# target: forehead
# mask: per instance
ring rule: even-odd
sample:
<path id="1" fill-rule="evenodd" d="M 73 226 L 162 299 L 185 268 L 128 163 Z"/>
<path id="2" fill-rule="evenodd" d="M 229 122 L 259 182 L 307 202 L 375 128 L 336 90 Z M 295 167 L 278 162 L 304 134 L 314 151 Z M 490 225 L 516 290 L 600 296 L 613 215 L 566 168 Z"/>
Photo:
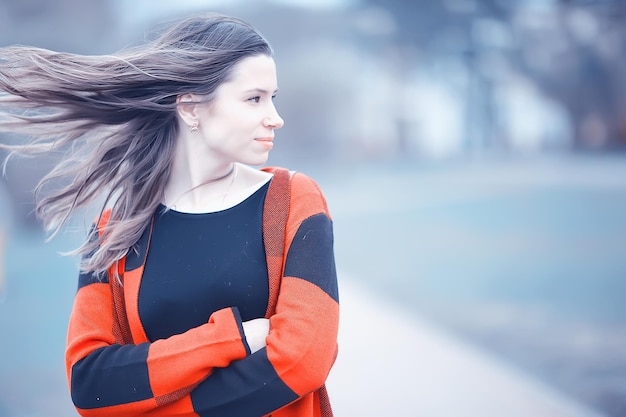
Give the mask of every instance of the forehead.
<path id="1" fill-rule="evenodd" d="M 221 87 L 228 89 L 239 89 L 243 90 L 250 89 L 261 89 L 269 91 L 273 91 L 277 90 L 277 83 L 276 68 L 274 59 L 266 55 L 257 55 L 244 58 L 233 67 L 229 81 L 225 82 Z"/>

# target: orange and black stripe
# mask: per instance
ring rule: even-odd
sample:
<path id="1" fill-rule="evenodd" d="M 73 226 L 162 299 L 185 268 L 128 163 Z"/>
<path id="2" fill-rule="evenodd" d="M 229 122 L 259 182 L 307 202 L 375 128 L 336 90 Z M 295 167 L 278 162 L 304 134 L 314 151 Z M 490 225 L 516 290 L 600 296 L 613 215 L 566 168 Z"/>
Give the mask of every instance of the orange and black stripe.
<path id="1" fill-rule="evenodd" d="M 145 260 L 143 254 L 126 259 L 124 270 L 124 302 L 134 345 L 117 344 L 113 329 L 111 292 L 108 277 L 101 281 L 90 275 L 81 275 L 70 321 L 66 354 L 67 372 L 74 404 L 82 416 L 262 416 L 287 417 L 304 416 L 319 417 L 332 415 L 324 383 L 336 357 L 339 310 L 336 272 L 334 263 L 332 221 L 324 198 L 315 181 L 298 172 L 291 179 L 291 193 L 284 248 L 265 247 L 268 265 L 276 262 L 275 253 L 282 253 L 283 276 L 278 279 L 270 277 L 268 312 L 271 328 L 266 347 L 252 355 L 243 334 L 240 315 L 236 306 L 214 311 L 207 323 L 168 338 L 150 342 L 140 320 L 137 301 Z M 139 241 L 138 248 L 147 247 L 147 242 Z"/>

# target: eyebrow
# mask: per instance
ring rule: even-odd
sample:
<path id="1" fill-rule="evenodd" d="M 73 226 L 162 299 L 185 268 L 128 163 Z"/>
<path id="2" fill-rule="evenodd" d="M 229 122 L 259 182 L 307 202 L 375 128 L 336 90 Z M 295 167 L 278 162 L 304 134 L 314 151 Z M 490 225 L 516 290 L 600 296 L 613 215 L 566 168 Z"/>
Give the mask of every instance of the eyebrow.
<path id="1" fill-rule="evenodd" d="M 254 93 L 265 94 L 269 94 L 271 93 L 267 90 L 266 90 L 259 88 L 254 88 L 244 92 L 244 94 Z M 277 94 L 279 90 L 277 89 L 271 94 Z"/>

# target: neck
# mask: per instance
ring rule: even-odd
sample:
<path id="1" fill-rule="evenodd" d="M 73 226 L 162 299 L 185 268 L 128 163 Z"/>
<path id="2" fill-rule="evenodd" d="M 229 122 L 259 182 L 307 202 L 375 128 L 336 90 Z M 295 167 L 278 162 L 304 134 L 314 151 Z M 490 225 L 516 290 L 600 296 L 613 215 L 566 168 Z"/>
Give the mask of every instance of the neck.
<path id="1" fill-rule="evenodd" d="M 238 168 L 237 164 L 231 163 L 226 173 L 218 174 L 199 182 L 188 181 L 186 185 L 170 183 L 171 186 L 167 187 L 164 193 L 164 204 L 170 208 L 177 209 L 177 204 L 181 203 L 189 211 L 194 211 L 201 210 L 209 206 L 208 201 L 211 201 L 210 207 L 221 207 L 223 204 L 237 176 Z M 220 206 L 215 206 L 219 199 Z"/>
<path id="2" fill-rule="evenodd" d="M 177 205 L 183 211 L 201 210 L 205 207 L 213 206 L 221 199 L 225 189 L 231 186 L 236 173 L 236 164 L 231 161 L 225 161 L 223 157 L 213 151 L 198 134 L 191 134 L 185 129 L 181 129 L 177 138 L 172 168 L 169 178 L 164 190 L 164 203 L 169 206 Z"/>
<path id="3" fill-rule="evenodd" d="M 188 190 L 226 175 L 233 169 L 233 162 L 225 161 L 223 157 L 215 152 L 198 133 L 189 133 L 187 129 L 181 128 L 177 138 L 173 158 L 172 168 L 169 181 L 168 188 L 177 188 L 181 190 Z"/>

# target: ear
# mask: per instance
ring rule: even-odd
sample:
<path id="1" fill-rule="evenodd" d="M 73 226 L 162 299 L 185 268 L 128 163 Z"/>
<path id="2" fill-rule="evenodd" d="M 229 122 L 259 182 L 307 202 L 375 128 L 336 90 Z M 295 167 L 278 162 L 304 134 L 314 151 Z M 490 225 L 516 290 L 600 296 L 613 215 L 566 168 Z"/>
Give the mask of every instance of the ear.
<path id="1" fill-rule="evenodd" d="M 180 95 L 176 98 L 177 112 L 182 121 L 189 126 L 191 126 L 198 121 L 197 107 L 196 103 L 201 100 L 197 95 L 189 93 L 184 94 Z"/>

